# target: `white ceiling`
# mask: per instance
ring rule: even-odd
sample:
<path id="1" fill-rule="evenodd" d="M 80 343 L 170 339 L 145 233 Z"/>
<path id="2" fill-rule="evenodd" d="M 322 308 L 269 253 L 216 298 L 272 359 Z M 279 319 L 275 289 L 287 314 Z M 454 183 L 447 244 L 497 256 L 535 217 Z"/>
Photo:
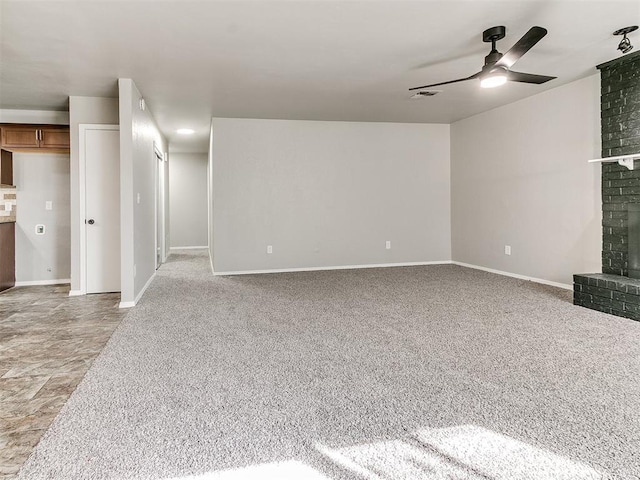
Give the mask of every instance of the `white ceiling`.
<path id="1" fill-rule="evenodd" d="M 67 109 L 68 95 L 117 96 L 117 77 L 133 78 L 174 150 L 206 151 L 211 116 L 324 120 L 449 123 L 596 73 L 595 65 L 619 57 L 614 29 L 640 23 L 640 0 L 430 1 L 347 1 L 343 0 L 251 1 L 64 0 L 54 1 L 0 0 L 0 108 Z M 480 89 L 477 80 L 438 88 L 444 91 L 434 97 L 411 101 L 407 88 L 466 76 L 478 72 L 490 47 L 481 41 L 482 30 L 497 25 L 507 26 L 507 37 L 497 45 L 503 53 L 534 24 L 547 28 L 550 33 L 515 65 L 514 70 L 560 77 L 543 85 L 511 84 L 495 89 Z M 174 132 L 185 125 L 196 129 L 196 135 L 185 140 Z M 629 37 L 640 49 L 640 32 Z"/>

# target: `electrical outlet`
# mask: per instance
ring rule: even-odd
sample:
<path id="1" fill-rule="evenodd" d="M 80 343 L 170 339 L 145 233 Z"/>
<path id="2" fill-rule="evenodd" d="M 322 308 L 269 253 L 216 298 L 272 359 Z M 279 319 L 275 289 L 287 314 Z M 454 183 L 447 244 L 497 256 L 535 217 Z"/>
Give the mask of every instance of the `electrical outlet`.
<path id="1" fill-rule="evenodd" d="M 267 254 L 272 254 L 273 252 L 273 247 L 270 245 L 268 245 L 267 248 Z"/>
<path id="2" fill-rule="evenodd" d="M 46 201 L 45 204 L 45 210 L 52 210 L 52 201 Z"/>
<path id="3" fill-rule="evenodd" d="M 389 240 L 387 240 L 385 246 L 386 249 L 391 249 L 391 241 Z"/>
<path id="4" fill-rule="evenodd" d="M 507 245 L 505 245 L 504 250 L 505 255 L 511 255 L 511 246 Z"/>

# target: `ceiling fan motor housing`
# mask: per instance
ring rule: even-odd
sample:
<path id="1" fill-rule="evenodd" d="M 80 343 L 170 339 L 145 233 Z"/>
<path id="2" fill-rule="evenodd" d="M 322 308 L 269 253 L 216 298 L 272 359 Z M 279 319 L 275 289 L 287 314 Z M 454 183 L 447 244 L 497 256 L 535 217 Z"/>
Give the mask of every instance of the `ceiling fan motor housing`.
<path id="1" fill-rule="evenodd" d="M 485 61 L 484 65 L 483 70 L 492 66 L 502 58 L 503 54 L 497 51 L 498 50 L 493 50 L 485 57 Z"/>

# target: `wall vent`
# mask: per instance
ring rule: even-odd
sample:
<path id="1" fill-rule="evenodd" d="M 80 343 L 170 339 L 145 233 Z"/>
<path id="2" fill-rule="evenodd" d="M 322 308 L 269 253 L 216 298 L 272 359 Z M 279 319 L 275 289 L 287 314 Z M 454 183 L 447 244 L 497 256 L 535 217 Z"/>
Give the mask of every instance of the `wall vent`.
<path id="1" fill-rule="evenodd" d="M 426 90 L 424 91 L 419 91 L 414 94 L 411 98 L 414 99 L 419 99 L 425 97 L 429 97 L 434 96 L 443 91 L 439 90 Z"/>

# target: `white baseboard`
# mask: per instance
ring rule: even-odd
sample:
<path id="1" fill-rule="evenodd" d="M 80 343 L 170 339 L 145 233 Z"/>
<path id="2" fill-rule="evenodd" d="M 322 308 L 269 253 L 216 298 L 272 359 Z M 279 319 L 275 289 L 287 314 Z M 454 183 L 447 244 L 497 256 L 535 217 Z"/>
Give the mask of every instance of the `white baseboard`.
<path id="1" fill-rule="evenodd" d="M 215 272 L 213 262 L 213 256 L 211 255 L 211 251 L 209 251 L 209 256 L 211 272 L 215 275 Z"/>
<path id="2" fill-rule="evenodd" d="M 85 292 L 81 290 L 71 290 L 70 289 L 69 296 L 79 296 L 86 295 L 86 292 Z"/>
<path id="3" fill-rule="evenodd" d="M 213 272 L 215 276 L 248 275 L 253 274 L 284 273 L 305 272 L 335 270 L 365 269 L 370 268 L 379 268 L 398 267 L 415 266 L 436 265 L 451 264 L 452 262 L 448 260 L 444 261 L 414 262 L 378 264 L 351 265 L 339 266 L 316 267 L 281 269 L 274 269 L 242 271 Z"/>
<path id="4" fill-rule="evenodd" d="M 485 271 L 487 272 L 501 275 L 519 279 L 556 287 L 569 290 L 573 290 L 573 285 L 564 284 L 543 279 L 512 273 L 475 265 L 455 261 L 451 261 L 452 264 L 464 267 Z"/>
<path id="5" fill-rule="evenodd" d="M 156 275 L 156 270 L 148 280 L 144 286 L 136 297 L 134 301 L 136 305 L 143 295 L 154 279 Z"/>
<path id="6" fill-rule="evenodd" d="M 156 272 L 153 273 L 153 274 L 148 280 L 136 297 L 134 301 L 129 301 L 125 302 L 121 301 L 119 304 L 119 308 L 131 308 L 136 306 L 136 305 L 143 295 L 155 277 L 156 276 Z"/>
<path id="7" fill-rule="evenodd" d="M 16 287 L 27 286 L 36 286 L 51 285 L 70 284 L 72 280 L 68 279 L 55 279 L 51 280 L 27 281 L 17 281 L 15 284 Z"/>
<path id="8" fill-rule="evenodd" d="M 208 246 L 185 246 L 183 247 L 170 247 L 170 251 L 184 250 L 201 249 L 208 249 Z"/>

